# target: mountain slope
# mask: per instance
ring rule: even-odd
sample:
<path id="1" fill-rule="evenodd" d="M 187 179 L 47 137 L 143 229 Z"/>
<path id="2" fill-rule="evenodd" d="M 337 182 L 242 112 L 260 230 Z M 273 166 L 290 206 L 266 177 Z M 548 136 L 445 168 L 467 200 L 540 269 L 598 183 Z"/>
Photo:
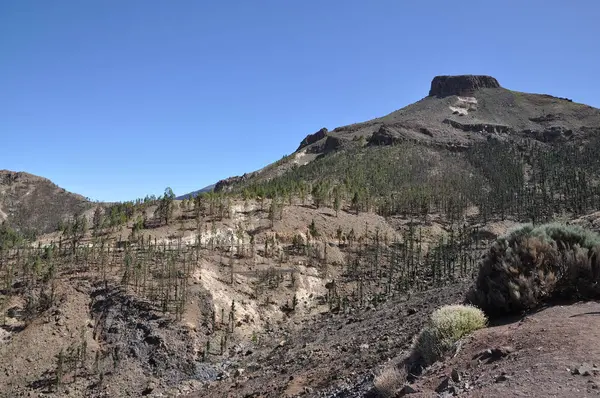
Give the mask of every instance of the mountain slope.
<path id="1" fill-rule="evenodd" d="M 429 95 L 423 99 L 382 117 L 360 123 L 339 127 L 331 131 L 324 129 L 307 136 L 293 154 L 258 171 L 239 178 L 232 178 L 218 182 L 215 190 L 226 190 L 242 182 L 270 179 L 283 174 L 295 167 L 307 164 L 321 156 L 367 144 L 372 145 L 387 145 L 409 141 L 424 145 L 462 151 L 475 143 L 494 138 L 511 141 L 533 141 L 546 144 L 585 142 L 600 135 L 600 109 L 549 95 L 523 93 L 502 88 L 494 78 L 487 76 L 438 76 L 433 79 Z"/>
<path id="2" fill-rule="evenodd" d="M 211 185 L 207 186 L 199 190 L 195 191 L 182 195 L 176 197 L 176 200 L 180 200 L 193 198 L 197 196 L 199 194 L 208 192 L 212 192 L 215 187 L 215 183 Z"/>
<path id="3" fill-rule="evenodd" d="M 59 187 L 47 179 L 23 172 L 15 172 L 7 170 L 0 170 L 0 222 L 5 221 L 11 226 L 22 231 L 31 230 L 42 232 L 47 232 L 55 229 L 59 221 L 87 209 L 91 204 L 83 196 L 71 193 Z"/>
<path id="4" fill-rule="evenodd" d="M 586 105 L 573 102 L 568 99 L 555 97 L 548 95 L 521 93 L 500 87 L 494 78 L 483 76 L 438 76 L 432 80 L 432 87 L 428 96 L 417 102 L 380 118 L 365 122 L 337 128 L 321 139 L 331 136 L 347 139 L 362 136 L 368 137 L 377 132 L 387 132 L 393 136 L 417 139 L 423 142 L 456 143 L 466 144 L 486 138 L 490 134 L 505 134 L 544 139 L 546 131 L 547 140 L 569 140 L 572 133 L 581 139 L 591 132 L 597 132 L 600 125 L 600 110 Z M 551 131 L 558 131 L 564 133 L 555 135 Z M 477 79 L 481 79 L 484 84 L 477 84 Z M 319 146 L 320 140 L 311 145 Z"/>
<path id="5" fill-rule="evenodd" d="M 294 196 L 313 200 L 316 205 L 352 204 L 353 211 L 374 211 L 385 217 L 397 215 L 416 217 L 433 212 L 455 221 L 470 214 L 485 223 L 490 217 L 504 219 L 508 216 L 520 222 L 550 220 L 564 212 L 577 216 L 594 209 L 600 201 L 600 162 L 596 150 L 600 142 L 600 109 L 547 95 L 521 93 L 502 88 L 494 78 L 483 76 L 440 76 L 433 80 L 429 96 L 415 103 L 381 118 L 338 128 L 330 132 L 322 129 L 304 139 L 296 152 L 258 171 L 218 182 L 214 192 L 236 192 L 248 197 L 285 199 Z"/>
<path id="6" fill-rule="evenodd" d="M 430 96 L 388 116 L 330 132 L 324 129 L 306 138 L 295 153 L 256 172 L 219 182 L 212 193 L 197 196 L 195 201 L 138 201 L 105 207 L 94 229 L 71 228 L 42 236 L 36 243 L 22 242 L 1 254 L 0 280 L 6 293 L 0 303 L 0 316 L 7 324 L 0 328 L 0 355 L 14 359 L 0 365 L 0 384 L 5 395 L 98 396 L 259 396 L 356 397 L 373 396 L 374 375 L 404 363 L 414 337 L 437 307 L 462 301 L 483 254 L 498 236 L 527 221 L 562 220 L 597 227 L 600 202 L 599 111 L 564 99 L 505 91 L 493 77 L 435 78 Z M 516 383 L 542 380 L 512 373 L 532 368 L 542 345 L 556 349 L 544 333 L 565 315 L 580 314 L 571 310 L 554 314 L 543 329 L 518 327 L 514 343 L 507 334 L 513 327 L 485 330 L 454 359 L 463 384 L 448 385 L 466 396 L 477 396 L 478 391 L 496 391 L 508 396 Z M 488 348 L 499 332 L 519 351 L 509 358 L 526 362 L 497 362 L 507 373 L 503 384 L 495 384 L 498 373 L 492 366 L 467 369 L 475 352 Z M 426 395 L 440 385 L 439 366 L 412 384 Z M 588 358 L 578 355 L 556 360 L 565 350 L 556 350 L 543 357 L 564 369 Z M 11 177 L 11 191 L 22 203 L 32 195 L 26 183 Z M 540 340 L 522 340 L 534 350 L 521 349 L 520 338 L 533 332 Z M 572 340 L 582 352 L 593 341 Z M 581 391 L 582 379 L 571 384 Z M 49 194 L 52 203 L 63 201 Z M 495 390 L 506 384 L 511 390 Z"/>

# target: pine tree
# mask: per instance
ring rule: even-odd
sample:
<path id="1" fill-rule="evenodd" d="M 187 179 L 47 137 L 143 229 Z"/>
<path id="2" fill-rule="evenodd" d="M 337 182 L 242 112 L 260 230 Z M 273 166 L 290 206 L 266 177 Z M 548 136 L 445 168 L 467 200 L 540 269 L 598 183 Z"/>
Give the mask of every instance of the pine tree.
<path id="1" fill-rule="evenodd" d="M 101 231 L 100 230 L 102 226 L 103 220 L 103 212 L 100 206 L 97 206 L 94 212 L 93 219 L 93 223 L 94 235 L 97 236 L 99 235 Z"/>
<path id="2" fill-rule="evenodd" d="M 171 188 L 167 187 L 165 190 L 164 194 L 159 203 L 157 210 L 159 213 L 159 217 L 162 219 L 167 226 L 171 220 L 173 216 L 174 208 L 174 202 L 175 196 Z"/>
<path id="3" fill-rule="evenodd" d="M 333 201 L 334 209 L 336 213 L 336 217 L 338 217 L 340 209 L 341 209 L 341 199 L 340 188 L 338 187 L 336 187 L 333 192 L 334 194 L 334 199 Z"/>

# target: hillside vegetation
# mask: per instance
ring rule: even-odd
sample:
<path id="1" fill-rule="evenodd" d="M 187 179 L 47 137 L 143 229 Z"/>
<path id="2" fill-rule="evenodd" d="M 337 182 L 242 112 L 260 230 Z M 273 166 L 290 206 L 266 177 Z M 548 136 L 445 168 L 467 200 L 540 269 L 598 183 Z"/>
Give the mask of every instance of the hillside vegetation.
<path id="1" fill-rule="evenodd" d="M 597 299 L 600 295 L 600 288 L 598 284 L 600 277 L 600 235 L 576 226 L 566 226 L 559 224 L 549 224 L 538 226 L 525 226 L 494 242 L 483 260 L 474 288 L 469 293 L 468 297 L 470 301 L 491 314 L 516 313 L 537 308 L 544 303 L 559 299 L 575 300 L 580 299 Z"/>
<path id="2" fill-rule="evenodd" d="M 429 97 L 379 119 L 308 135 L 296 152 L 256 172 L 218 182 L 212 190 L 176 198 L 170 187 L 160 196 L 109 204 L 92 204 L 37 177 L 9 172 L 3 181 L 0 212 L 7 222 L 0 227 L 0 355 L 14 359 L 0 364 L 0 383 L 7 395 L 36 394 L 103 397 L 180 395 L 207 396 L 363 396 L 374 387 L 373 374 L 389 368 L 398 388 L 436 368 L 427 366 L 451 353 L 470 332 L 486 325 L 486 318 L 474 307 L 443 307 L 468 300 L 493 320 L 500 314 L 524 312 L 561 297 L 597 298 L 597 234 L 564 224 L 576 218 L 594 228 L 600 203 L 600 161 L 597 156 L 600 111 L 566 99 L 505 90 L 491 77 L 436 77 Z M 412 351 L 420 359 L 403 368 Z"/>

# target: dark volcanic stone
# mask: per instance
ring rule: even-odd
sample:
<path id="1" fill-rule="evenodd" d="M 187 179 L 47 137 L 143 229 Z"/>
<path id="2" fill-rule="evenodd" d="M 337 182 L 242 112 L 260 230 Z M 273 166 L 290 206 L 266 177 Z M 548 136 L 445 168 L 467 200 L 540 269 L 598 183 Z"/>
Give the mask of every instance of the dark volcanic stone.
<path id="1" fill-rule="evenodd" d="M 419 391 L 411 386 L 407 384 L 405 385 L 404 385 L 402 389 L 398 392 L 396 396 L 401 397 L 406 395 L 418 393 Z"/>
<path id="2" fill-rule="evenodd" d="M 479 75 L 460 75 L 456 76 L 436 76 L 432 81 L 429 96 L 445 97 L 453 95 L 470 95 L 475 91 L 482 88 L 499 88 L 501 87 L 497 80 L 491 76 Z"/>
<path id="3" fill-rule="evenodd" d="M 438 393 L 441 393 L 448 390 L 451 386 L 450 382 L 450 378 L 447 377 L 442 380 L 442 382 L 436 387 L 435 391 Z"/>
<path id="4" fill-rule="evenodd" d="M 256 173 L 247 173 L 241 176 L 235 176 L 224 179 L 217 182 L 214 187 L 214 192 L 218 192 L 229 191 L 233 185 L 243 182 L 252 177 Z"/>
<path id="5" fill-rule="evenodd" d="M 386 126 L 381 126 L 379 130 L 372 135 L 368 140 L 369 145 L 392 145 L 402 141 L 402 136 L 396 132 L 391 130 Z"/>
<path id="6" fill-rule="evenodd" d="M 307 149 L 307 153 L 326 153 L 338 150 L 342 148 L 348 141 L 342 138 L 335 136 L 325 135 L 325 139 Z"/>
<path id="7" fill-rule="evenodd" d="M 324 138 L 328 132 L 328 128 L 323 128 L 316 132 L 317 133 L 307 135 L 304 139 L 300 144 L 297 150 L 299 150 L 320 140 Z"/>

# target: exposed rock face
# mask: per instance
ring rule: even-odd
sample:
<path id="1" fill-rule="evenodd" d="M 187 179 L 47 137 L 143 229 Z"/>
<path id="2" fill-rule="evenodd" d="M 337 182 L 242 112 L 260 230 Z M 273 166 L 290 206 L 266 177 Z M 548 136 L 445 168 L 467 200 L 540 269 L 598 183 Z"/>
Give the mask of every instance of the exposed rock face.
<path id="1" fill-rule="evenodd" d="M 15 172 L 8 170 L 0 170 L 0 184 L 4 184 L 8 185 L 19 182 L 27 183 L 30 182 L 36 182 L 49 181 L 45 179 L 28 173 L 22 172 Z"/>
<path id="2" fill-rule="evenodd" d="M 214 192 L 226 192 L 230 191 L 232 186 L 238 183 L 244 182 L 249 178 L 255 175 L 255 173 L 246 173 L 241 176 L 235 176 L 224 179 L 217 182 L 214 187 Z"/>
<path id="3" fill-rule="evenodd" d="M 403 137 L 399 134 L 397 132 L 393 131 L 386 126 L 381 126 L 379 130 L 372 135 L 368 140 L 369 145 L 392 145 L 399 142 L 403 140 Z"/>
<path id="4" fill-rule="evenodd" d="M 457 76 L 436 76 L 432 81 L 429 96 L 445 97 L 453 95 L 465 96 L 472 95 L 474 91 L 483 88 L 499 88 L 501 87 L 497 80 L 491 76 L 479 75 L 459 75 Z"/>
<path id="5" fill-rule="evenodd" d="M 552 126 L 542 130 L 535 130 L 527 129 L 521 132 L 524 135 L 535 139 L 542 142 L 563 142 L 569 140 L 573 138 L 573 131 L 574 130 L 559 126 Z"/>
<path id="6" fill-rule="evenodd" d="M 330 135 L 326 135 L 326 139 L 317 144 L 310 147 L 307 151 L 309 153 L 325 153 L 341 149 L 343 147 L 347 144 L 348 141 L 339 137 Z"/>
<path id="7" fill-rule="evenodd" d="M 448 119 L 444 119 L 443 123 L 451 125 L 453 127 L 466 132 L 483 132 L 493 134 L 504 134 L 511 133 L 513 130 L 508 126 L 497 124 L 465 123 L 461 123 L 454 120 Z"/>
<path id="8" fill-rule="evenodd" d="M 307 135 L 304 139 L 300 144 L 297 150 L 299 150 L 320 140 L 324 138 L 328 132 L 328 128 L 323 128 L 316 132 L 317 133 Z"/>

